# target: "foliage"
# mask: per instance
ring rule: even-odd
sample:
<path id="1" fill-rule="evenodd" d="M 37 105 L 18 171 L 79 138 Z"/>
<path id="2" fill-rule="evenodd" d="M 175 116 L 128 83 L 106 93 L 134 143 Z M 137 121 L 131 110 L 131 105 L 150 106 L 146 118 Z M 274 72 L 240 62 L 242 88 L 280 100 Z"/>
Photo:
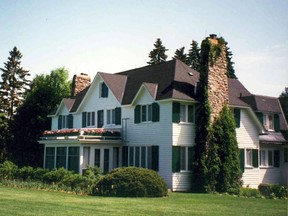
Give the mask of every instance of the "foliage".
<path id="1" fill-rule="evenodd" d="M 239 195 L 243 197 L 249 197 L 260 198 L 261 196 L 261 195 L 258 189 L 248 188 L 241 188 L 240 193 Z"/>
<path id="2" fill-rule="evenodd" d="M 51 119 L 46 116 L 56 109 L 58 104 L 60 104 L 61 100 L 70 96 L 71 88 L 71 82 L 68 81 L 69 73 L 65 68 L 59 68 L 52 71 L 47 75 L 37 75 L 32 81 L 29 89 L 26 93 L 24 102 L 17 112 L 14 119 L 12 131 L 15 138 L 9 149 L 12 154 L 13 152 L 14 160 L 20 166 L 30 165 L 35 167 L 43 165 L 42 158 L 38 156 L 43 154 L 43 146 L 38 143 L 37 141 L 44 131 L 50 128 L 51 124 Z"/>
<path id="3" fill-rule="evenodd" d="M 288 197 L 288 188 L 284 186 L 272 184 L 260 184 L 258 187 L 259 190 L 261 194 L 262 195 L 267 198 L 272 199 L 277 198 L 281 199 L 286 198 Z"/>
<path id="4" fill-rule="evenodd" d="M 198 47 L 198 43 L 194 40 L 192 40 L 191 47 L 188 52 L 187 59 L 187 65 L 191 67 L 193 69 L 199 72 L 200 70 L 200 48 Z"/>
<path id="5" fill-rule="evenodd" d="M 9 156 L 7 147 L 7 143 L 9 139 L 8 134 L 9 134 L 8 121 L 7 117 L 2 113 L 0 113 L 0 163 L 2 163 L 7 160 Z"/>
<path id="6" fill-rule="evenodd" d="M 93 192 L 94 195 L 110 196 L 123 197 L 162 197 L 167 195 L 167 186 L 165 182 L 155 171 L 143 168 L 131 167 L 125 167 L 123 168 L 118 168 L 111 171 L 100 180 Z"/>
<path id="7" fill-rule="evenodd" d="M 9 120 L 11 120 L 15 112 L 17 107 L 19 107 L 22 103 L 25 90 L 28 88 L 29 82 L 26 78 L 30 76 L 29 71 L 24 70 L 21 66 L 21 61 L 22 55 L 20 51 L 15 46 L 12 51 L 9 52 L 10 56 L 8 57 L 8 61 L 4 64 L 4 68 L 0 68 L 2 72 L 2 80 L 0 83 L 0 111 L 6 114 Z"/>
<path id="8" fill-rule="evenodd" d="M 156 43 L 155 41 L 154 46 L 155 48 L 151 51 L 150 51 L 149 55 L 150 61 L 148 62 L 147 63 L 151 65 L 158 64 L 158 63 L 165 62 L 167 58 L 167 55 L 164 53 L 169 50 L 165 48 L 166 47 L 162 45 L 162 42 L 160 38 L 157 38 Z"/>
<path id="9" fill-rule="evenodd" d="M 284 91 L 283 91 L 279 97 L 279 100 L 284 114 L 287 122 L 288 122 L 288 87 L 286 87 Z M 288 140 L 288 137 L 287 138 Z"/>
<path id="10" fill-rule="evenodd" d="M 180 47 L 182 48 L 177 49 L 175 52 L 174 58 L 179 60 L 187 64 L 187 56 L 184 52 L 185 47 Z"/>
<path id="11" fill-rule="evenodd" d="M 231 52 L 229 47 L 227 46 L 228 44 L 229 43 L 225 42 L 226 55 L 227 67 L 227 74 L 228 78 L 237 79 L 237 76 L 235 74 L 234 65 L 233 67 L 234 63 L 232 60 L 232 56 L 233 56 L 232 52 Z"/>

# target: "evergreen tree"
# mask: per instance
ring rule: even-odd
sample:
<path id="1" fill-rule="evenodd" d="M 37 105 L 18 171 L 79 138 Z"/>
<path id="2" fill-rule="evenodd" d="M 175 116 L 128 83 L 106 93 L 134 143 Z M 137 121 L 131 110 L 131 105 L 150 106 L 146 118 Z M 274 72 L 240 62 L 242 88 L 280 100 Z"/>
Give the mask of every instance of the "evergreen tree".
<path id="1" fill-rule="evenodd" d="M 163 62 L 165 62 L 167 58 L 167 55 L 164 53 L 169 50 L 165 48 L 162 44 L 162 42 L 160 38 L 158 38 L 154 44 L 154 48 L 155 47 L 149 54 L 150 61 L 148 62 L 147 63 L 151 65 L 157 64 Z"/>
<path id="2" fill-rule="evenodd" d="M 2 163 L 8 159 L 8 153 L 7 144 L 9 137 L 8 119 L 6 117 L 3 113 L 0 113 L 0 163 Z"/>
<path id="3" fill-rule="evenodd" d="M 234 65 L 233 67 L 234 63 L 233 61 L 232 63 L 232 56 L 233 56 L 232 52 L 231 52 L 229 47 L 227 45 L 228 43 L 227 42 L 225 43 L 226 47 L 226 52 L 227 68 L 227 74 L 228 78 L 237 79 L 238 79 L 236 75 L 235 74 Z"/>
<path id="4" fill-rule="evenodd" d="M 51 126 L 51 119 L 46 116 L 56 110 L 62 99 L 70 96 L 71 90 L 71 83 L 68 79 L 70 73 L 64 68 L 59 68 L 54 70 L 48 75 L 38 75 L 31 81 L 30 87 L 25 96 L 25 100 L 21 106 L 18 109 L 13 122 L 13 131 L 14 139 L 12 145 L 9 146 L 9 152 L 12 153 L 14 161 L 20 166 L 28 165 L 33 166 L 42 166 L 43 145 L 41 145 L 37 142 L 45 130 L 49 130 Z"/>
<path id="5" fill-rule="evenodd" d="M 283 110 L 287 123 L 288 121 L 288 87 L 286 87 L 284 91 L 283 91 L 279 97 L 280 105 L 281 103 L 282 109 Z"/>
<path id="6" fill-rule="evenodd" d="M 189 50 L 187 57 L 187 62 L 188 66 L 189 66 L 193 69 L 199 72 L 200 70 L 200 48 L 198 47 L 198 43 L 196 41 L 192 40 L 191 47 Z"/>
<path id="7" fill-rule="evenodd" d="M 21 104 L 23 100 L 23 96 L 29 84 L 29 80 L 26 79 L 27 76 L 30 76 L 29 71 L 24 70 L 21 66 L 21 61 L 22 55 L 20 51 L 15 47 L 10 52 L 10 56 L 8 57 L 8 61 L 4 64 L 4 68 L 0 68 L 2 72 L 2 80 L 0 83 L 0 112 L 5 113 L 10 121 L 12 118 L 16 110 Z"/>
<path id="8" fill-rule="evenodd" d="M 217 182 L 215 186 L 216 192 L 226 192 L 236 194 L 240 192 L 241 183 L 241 179 L 242 173 L 240 167 L 239 151 L 237 142 L 236 131 L 236 127 L 234 117 L 230 110 L 227 106 L 224 106 L 219 116 L 213 125 L 213 141 L 212 146 L 216 146 L 217 151 L 217 155 L 210 155 L 208 156 L 215 162 L 212 164 L 220 169 L 215 172 L 213 176 Z M 213 171 L 213 166 L 209 167 Z"/>
<path id="9" fill-rule="evenodd" d="M 176 50 L 175 52 L 174 59 L 177 59 L 185 63 L 187 63 L 187 55 L 184 53 L 185 47 L 181 47 L 181 48 Z"/>

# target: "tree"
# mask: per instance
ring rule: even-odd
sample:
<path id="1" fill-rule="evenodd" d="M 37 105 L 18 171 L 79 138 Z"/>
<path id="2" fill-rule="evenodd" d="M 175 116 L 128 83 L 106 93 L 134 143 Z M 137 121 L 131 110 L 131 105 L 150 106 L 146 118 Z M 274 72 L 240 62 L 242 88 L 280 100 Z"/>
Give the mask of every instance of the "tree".
<path id="1" fill-rule="evenodd" d="M 232 52 L 231 52 L 229 47 L 227 45 L 228 43 L 227 42 L 225 43 L 226 47 L 226 53 L 227 69 L 227 74 L 228 78 L 237 79 L 238 79 L 236 75 L 235 74 L 234 65 L 233 67 L 234 63 L 233 61 L 232 63 L 232 56 L 233 56 Z"/>
<path id="2" fill-rule="evenodd" d="M 185 47 L 182 47 L 178 49 L 175 51 L 174 59 L 179 59 L 181 61 L 185 63 L 187 63 L 187 56 L 184 52 Z"/>
<path id="3" fill-rule="evenodd" d="M 0 113 L 0 163 L 2 163 L 8 159 L 8 155 L 7 144 L 9 138 L 8 133 L 9 135 L 8 126 L 8 119 L 6 117 L 3 113 Z"/>
<path id="4" fill-rule="evenodd" d="M 167 55 L 164 53 L 169 50 L 165 48 L 162 44 L 162 42 L 160 38 L 157 38 L 156 42 L 154 43 L 154 47 L 155 47 L 149 54 L 150 61 L 148 62 L 147 63 L 151 65 L 157 64 L 163 62 L 165 62 L 167 58 Z"/>
<path id="5" fill-rule="evenodd" d="M 10 121 L 15 113 L 16 109 L 20 106 L 23 101 L 23 95 L 29 84 L 29 80 L 26 79 L 27 76 L 30 76 L 29 71 L 24 70 L 21 66 L 21 61 L 22 55 L 20 51 L 15 47 L 10 52 L 10 56 L 8 57 L 8 61 L 4 64 L 4 68 L 0 68 L 2 72 L 2 82 L 0 82 L 0 112 L 5 113 Z"/>
<path id="6" fill-rule="evenodd" d="M 286 119 L 286 122 L 288 122 L 288 87 L 286 87 L 284 91 L 283 91 L 279 97 L 279 100 L 283 111 Z"/>
<path id="7" fill-rule="evenodd" d="M 41 166 L 42 164 L 43 146 L 37 142 L 44 131 L 50 129 L 51 125 L 51 119 L 46 116 L 56 110 L 57 106 L 63 98 L 69 97 L 71 92 L 71 82 L 68 81 L 69 73 L 65 68 L 59 68 L 54 70 L 48 75 L 37 75 L 32 81 L 30 87 L 25 96 L 25 100 L 21 107 L 18 109 L 14 119 L 13 130 L 14 139 L 13 142 L 9 149 L 13 155 L 15 162 L 20 166 L 24 165 L 37 166 Z"/>
<path id="8" fill-rule="evenodd" d="M 192 40 L 191 47 L 189 50 L 187 57 L 187 62 L 188 66 L 189 66 L 193 69 L 199 72 L 200 70 L 200 48 L 198 47 L 198 43 L 196 41 Z"/>

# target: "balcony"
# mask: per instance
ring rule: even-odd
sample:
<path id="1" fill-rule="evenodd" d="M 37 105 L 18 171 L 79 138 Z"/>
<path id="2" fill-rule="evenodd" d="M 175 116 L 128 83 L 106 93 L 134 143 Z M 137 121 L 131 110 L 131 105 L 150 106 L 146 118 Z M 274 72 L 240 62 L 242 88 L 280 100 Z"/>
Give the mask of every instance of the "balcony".
<path id="1" fill-rule="evenodd" d="M 50 130 L 46 130 L 40 138 L 42 141 L 59 140 L 83 140 L 81 141 L 87 140 L 102 141 L 107 140 L 105 141 L 112 140 L 118 140 L 116 141 L 122 140 L 121 132 L 119 131 L 122 129 L 114 129 L 94 128 L 83 128 L 79 129 L 70 129 Z"/>

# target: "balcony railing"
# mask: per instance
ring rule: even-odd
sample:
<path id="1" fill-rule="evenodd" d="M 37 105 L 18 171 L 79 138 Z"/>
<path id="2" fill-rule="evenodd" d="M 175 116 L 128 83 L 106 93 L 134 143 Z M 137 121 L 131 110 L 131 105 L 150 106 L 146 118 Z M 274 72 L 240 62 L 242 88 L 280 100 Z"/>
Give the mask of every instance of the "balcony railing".
<path id="1" fill-rule="evenodd" d="M 89 140 L 87 139 L 114 140 L 121 140 L 122 138 L 121 134 L 120 129 L 114 129 L 94 128 L 83 128 L 79 129 L 70 129 L 50 130 L 45 130 L 41 138 L 43 140 L 56 140 L 75 139 L 82 139 Z"/>

